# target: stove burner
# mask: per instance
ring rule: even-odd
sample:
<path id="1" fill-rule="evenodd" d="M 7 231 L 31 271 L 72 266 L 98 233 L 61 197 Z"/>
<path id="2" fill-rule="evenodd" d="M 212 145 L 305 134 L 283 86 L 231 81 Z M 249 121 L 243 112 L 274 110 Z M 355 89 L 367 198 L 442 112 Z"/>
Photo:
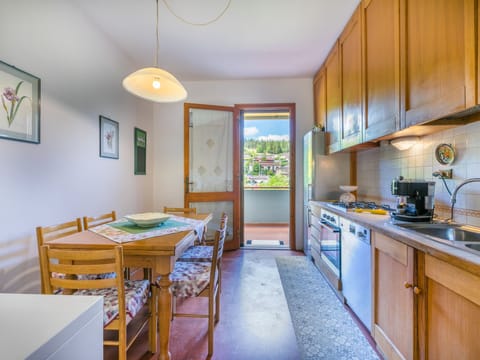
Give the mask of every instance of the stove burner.
<path id="1" fill-rule="evenodd" d="M 395 210 L 389 206 L 391 205 L 385 204 L 380 205 L 372 201 L 359 201 L 347 203 L 338 201 L 336 201 L 331 203 L 331 206 L 338 208 L 345 211 L 350 211 L 356 209 L 382 209 L 388 211 L 393 211 Z"/>

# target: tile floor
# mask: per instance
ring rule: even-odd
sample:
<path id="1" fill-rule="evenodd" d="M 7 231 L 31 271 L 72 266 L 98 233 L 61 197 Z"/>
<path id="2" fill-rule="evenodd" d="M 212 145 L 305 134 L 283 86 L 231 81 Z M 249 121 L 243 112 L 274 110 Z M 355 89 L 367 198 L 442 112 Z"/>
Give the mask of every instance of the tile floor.
<path id="1" fill-rule="evenodd" d="M 277 255 L 303 255 L 302 252 L 271 250 L 237 250 L 224 253 L 223 264 L 223 288 L 221 300 L 221 317 L 215 331 L 215 351 L 212 359 L 217 360 L 291 360 L 300 359 L 292 323 L 275 261 Z M 206 359 L 207 349 L 207 322 L 203 319 L 176 318 L 172 321 L 170 350 L 172 360 L 195 360 Z M 147 331 L 128 351 L 128 359 L 158 359 L 158 354 L 148 354 Z M 116 359 L 116 349 L 106 348 L 104 359 Z M 196 307 L 192 301 L 186 301 L 177 305 L 180 306 Z M 194 299 L 196 304 L 206 299 Z"/>

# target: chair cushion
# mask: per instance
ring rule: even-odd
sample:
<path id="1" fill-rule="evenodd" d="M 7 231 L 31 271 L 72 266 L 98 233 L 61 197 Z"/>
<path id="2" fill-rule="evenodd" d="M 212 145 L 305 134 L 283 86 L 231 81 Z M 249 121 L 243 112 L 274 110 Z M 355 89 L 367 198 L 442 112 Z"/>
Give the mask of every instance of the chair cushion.
<path id="1" fill-rule="evenodd" d="M 187 249 L 177 261 L 186 262 L 211 262 L 213 255 L 213 246 L 192 246 Z"/>
<path id="2" fill-rule="evenodd" d="M 149 296 L 150 284 L 148 280 L 125 280 L 125 296 L 126 298 L 125 303 L 127 315 L 126 320 L 127 324 L 131 321 L 147 301 Z M 104 296 L 104 317 L 103 322 L 105 327 L 116 318 L 119 312 L 118 307 L 118 297 L 116 288 L 106 288 L 104 289 L 91 289 L 79 290 L 73 293 L 73 295 L 80 295 L 84 296 L 87 295 Z"/>
<path id="3" fill-rule="evenodd" d="M 210 272 L 211 264 L 206 262 L 176 262 L 173 272 L 169 275 L 172 282 L 170 289 L 173 296 L 180 297 L 193 297 L 197 296 L 208 286 L 210 279 Z"/>
<path id="4" fill-rule="evenodd" d="M 85 274 L 79 274 L 77 275 L 77 279 L 82 280 L 91 280 L 108 279 L 117 277 L 115 272 L 110 272 L 112 273 L 93 274 L 89 274 L 83 275 Z"/>

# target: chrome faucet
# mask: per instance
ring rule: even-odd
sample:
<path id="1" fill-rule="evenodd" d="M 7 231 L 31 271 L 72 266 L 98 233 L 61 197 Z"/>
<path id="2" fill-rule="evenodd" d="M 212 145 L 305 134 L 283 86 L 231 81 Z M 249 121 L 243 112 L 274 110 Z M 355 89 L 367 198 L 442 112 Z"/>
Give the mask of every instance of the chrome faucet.
<path id="1" fill-rule="evenodd" d="M 456 187 L 453 192 L 451 196 L 451 208 L 450 217 L 449 221 L 453 221 L 454 206 L 456 202 L 456 196 L 459 189 L 465 185 L 469 183 L 476 182 L 480 182 L 480 178 L 471 178 L 465 180 Z"/>

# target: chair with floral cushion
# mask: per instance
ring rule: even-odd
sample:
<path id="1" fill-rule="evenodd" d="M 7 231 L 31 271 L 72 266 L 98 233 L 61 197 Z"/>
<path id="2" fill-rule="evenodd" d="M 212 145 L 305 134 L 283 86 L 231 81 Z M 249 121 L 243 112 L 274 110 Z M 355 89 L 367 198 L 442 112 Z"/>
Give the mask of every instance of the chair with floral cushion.
<path id="1" fill-rule="evenodd" d="M 165 206 L 163 210 L 164 213 L 179 216 L 197 215 L 197 209 L 195 208 L 187 208 L 169 207 Z M 195 244 L 200 244 L 204 242 L 207 229 L 206 225 L 205 225 L 203 230 L 203 234 L 198 234 L 198 240 L 195 240 Z"/>
<path id="2" fill-rule="evenodd" d="M 214 327 L 220 318 L 220 294 L 219 269 L 223 252 L 225 237 L 225 230 L 218 229 L 215 233 L 212 262 L 183 262 L 177 261 L 173 271 L 170 276 L 172 283 L 170 288 L 174 302 L 179 298 L 187 298 L 208 297 L 208 310 L 206 314 L 177 312 L 174 307 L 172 317 L 195 317 L 208 319 L 208 355 L 210 358 L 213 354 Z"/>
<path id="3" fill-rule="evenodd" d="M 37 243 L 40 266 L 41 271 L 43 267 L 41 263 L 40 251 L 41 247 L 49 241 L 53 240 L 73 234 L 82 231 L 82 226 L 81 219 L 77 217 L 77 219 L 59 224 L 48 226 L 38 226 L 36 229 Z M 45 288 L 43 282 L 43 276 L 41 276 L 41 292 L 45 294 Z M 58 277 L 63 277 L 63 274 L 59 273 L 54 275 Z"/>
<path id="4" fill-rule="evenodd" d="M 185 208 L 169 207 L 165 206 L 163 212 L 166 213 L 176 215 L 189 215 L 187 214 L 195 215 L 197 212 L 196 208 Z"/>
<path id="5" fill-rule="evenodd" d="M 82 296 L 103 296 L 104 302 L 104 314 L 103 318 L 104 330 L 104 346 L 118 346 L 118 358 L 122 360 L 127 359 L 127 351 L 137 337 L 147 324 L 150 324 L 149 331 L 149 351 L 156 352 L 156 320 L 154 302 L 156 290 L 152 289 L 148 280 L 124 280 L 123 273 L 123 252 L 121 247 L 117 245 L 114 249 L 96 250 L 64 249 L 52 249 L 47 245 L 42 245 L 40 254 L 44 268 L 42 274 L 45 285 L 46 294 L 55 294 L 57 289 L 61 289 L 61 295 Z M 99 277 L 98 274 L 108 274 L 114 272 L 116 277 Z M 65 278 L 59 278 L 52 275 L 56 273 L 66 274 Z M 127 325 L 135 318 L 135 326 L 131 328 Z M 127 329 L 133 331 L 135 334 L 127 334 Z"/>
<path id="6" fill-rule="evenodd" d="M 113 209 L 111 212 L 99 215 L 94 217 L 88 216 L 84 216 L 83 219 L 83 226 L 84 230 L 87 230 L 94 227 L 98 226 L 103 225 L 116 220 L 116 213 Z M 131 273 L 129 268 L 125 268 L 125 272 L 124 275 L 126 279 L 130 279 L 130 273 Z"/>
<path id="7" fill-rule="evenodd" d="M 115 211 L 111 211 L 111 212 L 100 215 L 95 217 L 85 216 L 83 218 L 83 225 L 85 230 L 88 230 L 89 228 L 105 224 L 116 220 L 116 213 Z"/>
<path id="8" fill-rule="evenodd" d="M 193 262 L 211 262 L 213 254 L 213 245 L 195 245 L 188 248 L 176 261 Z M 226 232 L 228 219 L 228 215 L 226 213 L 222 213 L 220 220 L 220 229 Z"/>

